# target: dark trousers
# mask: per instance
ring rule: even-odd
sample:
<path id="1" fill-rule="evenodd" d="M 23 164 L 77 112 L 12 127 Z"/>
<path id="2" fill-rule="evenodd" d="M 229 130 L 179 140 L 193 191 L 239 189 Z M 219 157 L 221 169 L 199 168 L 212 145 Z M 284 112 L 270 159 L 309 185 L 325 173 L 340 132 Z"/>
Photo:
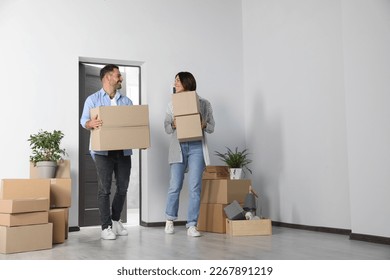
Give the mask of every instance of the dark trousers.
<path id="1" fill-rule="evenodd" d="M 101 222 L 101 226 L 103 230 L 109 226 L 112 226 L 112 220 L 117 221 L 120 219 L 121 214 L 126 197 L 130 178 L 131 162 L 131 156 L 124 156 L 122 150 L 117 151 L 109 151 L 107 156 L 94 154 L 94 160 L 97 172 L 98 182 L 98 203 Z M 116 192 L 110 208 L 110 199 L 112 179 L 113 174 L 115 175 L 116 187 Z"/>

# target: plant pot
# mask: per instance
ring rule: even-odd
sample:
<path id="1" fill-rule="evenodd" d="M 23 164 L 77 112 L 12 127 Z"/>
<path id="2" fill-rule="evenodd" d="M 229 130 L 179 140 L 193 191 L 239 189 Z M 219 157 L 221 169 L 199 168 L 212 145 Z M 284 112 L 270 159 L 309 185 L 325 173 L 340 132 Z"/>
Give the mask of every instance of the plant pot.
<path id="1" fill-rule="evenodd" d="M 230 170 L 230 179 L 234 180 L 239 179 L 243 178 L 242 177 L 242 168 L 232 168 L 228 169 Z"/>
<path id="2" fill-rule="evenodd" d="M 38 174 L 37 174 L 39 178 L 55 178 L 57 163 L 53 161 L 42 161 L 36 163 L 37 171 Z"/>

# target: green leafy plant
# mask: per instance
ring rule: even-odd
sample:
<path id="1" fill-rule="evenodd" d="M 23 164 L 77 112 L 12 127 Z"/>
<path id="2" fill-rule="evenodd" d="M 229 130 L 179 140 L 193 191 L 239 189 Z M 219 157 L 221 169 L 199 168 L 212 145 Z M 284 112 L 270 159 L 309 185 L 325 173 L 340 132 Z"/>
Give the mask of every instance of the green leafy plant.
<path id="1" fill-rule="evenodd" d="M 252 174 L 252 170 L 247 166 L 253 161 L 248 158 L 249 153 L 248 153 L 247 149 L 241 150 L 243 151 L 238 151 L 238 147 L 236 147 L 234 151 L 227 147 L 226 146 L 227 151 L 224 153 L 220 153 L 222 152 L 215 151 L 215 155 L 219 157 L 222 161 L 226 163 L 229 168 L 242 168 L 245 172 L 244 168 Z"/>
<path id="2" fill-rule="evenodd" d="M 32 150 L 32 154 L 30 157 L 30 161 L 34 163 L 34 166 L 37 162 L 44 161 L 56 161 L 62 159 L 62 155 L 66 155 L 66 150 L 60 148 L 61 141 L 65 135 L 59 130 L 55 130 L 51 132 L 41 130 L 36 134 L 32 134 L 28 140 L 30 142 L 30 146 Z"/>

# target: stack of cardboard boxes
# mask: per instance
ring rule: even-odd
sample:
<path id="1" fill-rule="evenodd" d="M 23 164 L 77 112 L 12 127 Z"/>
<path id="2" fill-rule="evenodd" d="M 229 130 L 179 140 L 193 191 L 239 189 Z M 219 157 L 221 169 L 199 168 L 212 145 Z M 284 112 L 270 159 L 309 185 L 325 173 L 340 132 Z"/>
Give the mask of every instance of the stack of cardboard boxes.
<path id="1" fill-rule="evenodd" d="M 37 250 L 48 249 L 52 248 L 52 244 L 63 243 L 67 237 L 68 233 L 68 222 L 69 208 L 71 205 L 71 192 L 70 163 L 68 160 L 60 161 L 57 169 L 56 178 L 50 179 L 41 179 L 37 178 L 37 170 L 31 162 L 30 165 L 30 178 L 26 179 L 2 179 L 0 189 L 0 253 L 13 253 Z"/>
<path id="2" fill-rule="evenodd" d="M 189 91 L 187 92 L 182 92 L 179 94 L 173 94 L 172 99 L 173 113 L 176 120 L 176 127 L 177 137 L 179 141 L 190 141 L 201 140 L 203 136 L 201 125 L 201 121 L 199 107 L 199 100 L 197 95 L 195 91 Z"/>
<path id="3" fill-rule="evenodd" d="M 57 244 L 62 243 L 68 238 L 68 229 L 69 209 L 71 205 L 71 188 L 72 186 L 70 170 L 70 160 L 63 160 L 58 163 L 56 174 L 56 178 L 46 179 L 50 181 L 50 197 L 49 222 L 53 224 L 53 244 Z M 30 162 L 30 178 L 37 178 L 37 171 L 35 166 Z"/>
<path id="4" fill-rule="evenodd" d="M 49 222 L 48 217 L 50 190 L 50 181 L 43 179 L 2 179 L 1 183 L 0 192 L 0 248 L 0 253 L 13 253 L 52 248 L 52 230 L 53 224 Z"/>
<path id="5" fill-rule="evenodd" d="M 2 179 L 0 190 L 0 253 L 12 253 L 53 248 L 52 244 L 63 243 L 68 237 L 68 228 L 69 208 L 71 204 L 71 189 L 72 185 L 70 173 L 70 160 L 61 160 L 58 164 L 55 178 L 47 179 L 38 179 L 37 168 L 30 162 L 30 179 Z M 104 150 L 141 149 L 150 147 L 149 113 L 147 105 L 135 105 L 133 106 L 104 106 L 91 109 L 90 115 L 104 120 L 103 125 L 98 129 L 91 130 L 91 145 L 93 150 Z"/>
<path id="6" fill-rule="evenodd" d="M 201 202 L 198 223 L 198 230 L 208 232 L 221 233 L 225 233 L 232 236 L 272 235 L 272 221 L 268 219 L 238 220 L 229 220 L 225 213 L 224 208 L 236 200 L 242 207 L 244 203 L 246 195 L 250 192 L 251 186 L 251 180 L 230 180 L 229 175 L 229 171 L 227 166 L 206 166 L 205 171 L 203 174 L 202 183 Z"/>
<path id="7" fill-rule="evenodd" d="M 227 166 L 207 166 L 203 175 L 202 186 L 200 212 L 198 222 L 198 230 L 202 231 L 220 233 L 226 233 L 226 219 L 227 219 L 224 208 L 235 200 L 241 204 L 244 202 L 246 194 L 250 191 L 251 180 L 230 180 L 228 168 Z"/>

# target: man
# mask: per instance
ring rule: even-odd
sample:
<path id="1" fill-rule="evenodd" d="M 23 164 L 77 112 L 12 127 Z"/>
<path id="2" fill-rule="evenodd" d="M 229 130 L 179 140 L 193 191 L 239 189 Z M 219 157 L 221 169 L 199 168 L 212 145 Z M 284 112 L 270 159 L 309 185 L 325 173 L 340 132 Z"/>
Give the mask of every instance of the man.
<path id="1" fill-rule="evenodd" d="M 95 164 L 98 178 L 98 203 L 100 215 L 102 232 L 100 237 L 105 240 L 114 240 L 118 235 L 123 236 L 128 234 L 120 219 L 121 214 L 126 197 L 130 175 L 132 150 L 98 151 L 94 151 L 90 149 L 90 152 Z M 85 102 L 81 118 L 80 123 L 85 129 L 90 130 L 98 128 L 102 125 L 104 120 L 97 119 L 97 116 L 90 116 L 90 109 L 101 106 L 128 106 L 133 105 L 132 101 L 127 97 L 120 94 L 121 84 L 123 79 L 117 65 L 109 64 L 100 70 L 100 78 L 102 82 L 102 88 L 98 91 L 87 98 Z M 113 172 L 115 176 L 117 189 L 110 208 L 110 200 L 112 177 Z"/>

